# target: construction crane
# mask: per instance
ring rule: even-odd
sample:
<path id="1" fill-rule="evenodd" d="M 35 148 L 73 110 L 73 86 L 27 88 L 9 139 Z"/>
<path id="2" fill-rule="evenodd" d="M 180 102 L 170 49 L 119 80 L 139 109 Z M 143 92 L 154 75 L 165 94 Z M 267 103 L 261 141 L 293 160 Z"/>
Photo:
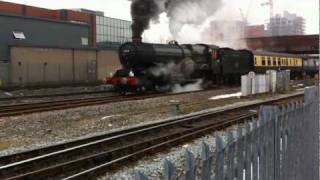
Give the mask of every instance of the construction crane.
<path id="1" fill-rule="evenodd" d="M 249 18 L 245 15 L 244 14 L 241 8 L 239 9 L 242 17 L 242 19 L 246 26 L 248 23 L 248 19 L 246 18 Z"/>
<path id="2" fill-rule="evenodd" d="M 248 8 L 246 13 L 245 15 L 242 9 L 243 8 L 239 8 L 242 18 L 242 19 L 246 26 L 248 23 L 248 19 L 252 4 L 252 1 L 254 0 L 250 0 Z"/>
<path id="3" fill-rule="evenodd" d="M 273 0 L 268 0 L 270 1 L 261 4 L 261 6 L 270 6 L 270 18 L 269 16 L 270 20 L 273 16 L 274 14 L 274 5 Z"/>

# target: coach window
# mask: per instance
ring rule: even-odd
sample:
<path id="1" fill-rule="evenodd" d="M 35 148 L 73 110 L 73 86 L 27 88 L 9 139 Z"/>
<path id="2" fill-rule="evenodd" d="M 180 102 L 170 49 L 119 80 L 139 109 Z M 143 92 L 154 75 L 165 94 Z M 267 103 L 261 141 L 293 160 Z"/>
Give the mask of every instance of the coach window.
<path id="1" fill-rule="evenodd" d="M 271 61 L 270 57 L 266 58 L 268 59 L 268 66 L 271 66 Z"/>
<path id="2" fill-rule="evenodd" d="M 278 66 L 281 66 L 281 63 L 280 58 L 277 57 Z"/>
<path id="3" fill-rule="evenodd" d="M 297 59 L 293 58 L 293 65 L 296 66 L 296 60 Z"/>
<path id="4" fill-rule="evenodd" d="M 257 65 L 257 57 L 254 57 L 254 64 Z"/>
<path id="5" fill-rule="evenodd" d="M 266 57 L 262 57 L 262 66 L 265 66 L 266 65 L 265 58 Z"/>
<path id="6" fill-rule="evenodd" d="M 296 65 L 295 60 L 296 59 L 292 58 L 292 65 L 295 66 Z"/>
<path id="7" fill-rule="evenodd" d="M 273 57 L 273 65 L 276 66 L 277 66 L 277 62 L 275 57 Z"/>
<path id="8" fill-rule="evenodd" d="M 288 60 L 285 58 L 284 57 L 285 66 L 288 66 Z"/>

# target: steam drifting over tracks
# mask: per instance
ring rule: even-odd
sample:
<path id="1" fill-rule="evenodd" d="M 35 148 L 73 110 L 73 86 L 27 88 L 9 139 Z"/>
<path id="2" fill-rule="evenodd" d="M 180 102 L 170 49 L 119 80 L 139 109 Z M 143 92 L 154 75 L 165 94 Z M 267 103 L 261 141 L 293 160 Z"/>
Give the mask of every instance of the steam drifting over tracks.
<path id="1" fill-rule="evenodd" d="M 99 175 L 116 168 L 129 161 L 135 160 L 148 154 L 154 153 L 203 135 L 211 131 L 222 129 L 231 125 L 243 122 L 257 116 L 256 111 L 261 104 L 286 104 L 294 99 L 295 101 L 303 97 L 301 93 L 297 94 L 281 98 L 249 103 L 244 105 L 233 107 L 229 107 L 221 110 L 202 112 L 165 121 L 133 128 L 113 133 L 60 145 L 4 157 L 0 158 L 0 162 L 5 162 L 0 168 L 0 179 L 10 178 L 13 179 L 23 178 L 40 179 L 47 179 L 51 177 L 55 179 L 69 178 L 70 179 L 87 179 L 95 178 Z"/>

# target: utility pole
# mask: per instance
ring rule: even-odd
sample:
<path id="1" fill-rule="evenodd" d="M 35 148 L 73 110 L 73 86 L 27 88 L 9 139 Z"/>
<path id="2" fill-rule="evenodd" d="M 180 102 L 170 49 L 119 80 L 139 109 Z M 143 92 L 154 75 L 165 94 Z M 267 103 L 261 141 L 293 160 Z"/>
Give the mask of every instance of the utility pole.
<path id="1" fill-rule="evenodd" d="M 240 13 L 242 17 L 242 19 L 245 24 L 246 26 L 248 22 L 247 23 L 248 19 L 247 21 L 247 16 L 245 16 L 241 8 L 239 9 L 240 11 Z"/>
<path id="2" fill-rule="evenodd" d="M 270 20 L 273 16 L 274 14 L 274 5 L 273 0 L 268 0 L 270 1 L 261 4 L 261 6 L 270 6 L 270 18 L 269 16 Z"/>

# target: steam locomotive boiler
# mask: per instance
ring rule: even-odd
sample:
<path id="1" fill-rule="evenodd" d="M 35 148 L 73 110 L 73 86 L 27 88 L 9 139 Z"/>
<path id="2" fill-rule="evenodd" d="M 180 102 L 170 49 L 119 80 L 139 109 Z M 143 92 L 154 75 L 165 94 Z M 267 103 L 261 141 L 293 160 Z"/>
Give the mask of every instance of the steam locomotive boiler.
<path id="1" fill-rule="evenodd" d="M 117 71 L 115 75 L 107 80 L 107 84 L 112 84 L 117 91 L 123 94 L 128 92 L 159 91 L 168 91 L 176 84 L 183 85 L 196 82 L 201 78 L 203 87 L 212 84 L 227 84 L 240 82 L 241 75 L 247 74 L 251 71 L 258 73 L 264 73 L 268 70 L 290 70 L 292 78 L 302 77 L 303 75 L 307 75 L 313 77 L 318 73 L 318 66 L 319 62 L 304 56 L 280 53 L 273 53 L 257 51 L 241 50 L 235 50 L 228 48 L 222 48 L 213 45 L 199 44 L 188 44 L 180 45 L 177 43 L 164 44 L 134 43 L 129 42 L 122 45 L 119 50 L 119 56 L 123 68 Z"/>
<path id="2" fill-rule="evenodd" d="M 253 69 L 252 55 L 253 54 L 246 50 L 238 51 L 226 48 L 219 48 L 218 46 L 201 44 L 189 44 L 179 45 L 178 43 L 160 44 L 138 43 L 131 43 L 129 42 L 122 45 L 119 49 L 119 57 L 123 68 L 117 71 L 113 77 L 108 79 L 107 83 L 113 85 L 117 91 L 123 94 L 127 92 L 137 92 L 153 90 L 158 91 L 167 91 L 171 89 L 174 84 L 184 85 L 202 80 L 202 85 L 206 85 L 210 84 L 236 80 L 241 75 L 246 73 Z"/>

